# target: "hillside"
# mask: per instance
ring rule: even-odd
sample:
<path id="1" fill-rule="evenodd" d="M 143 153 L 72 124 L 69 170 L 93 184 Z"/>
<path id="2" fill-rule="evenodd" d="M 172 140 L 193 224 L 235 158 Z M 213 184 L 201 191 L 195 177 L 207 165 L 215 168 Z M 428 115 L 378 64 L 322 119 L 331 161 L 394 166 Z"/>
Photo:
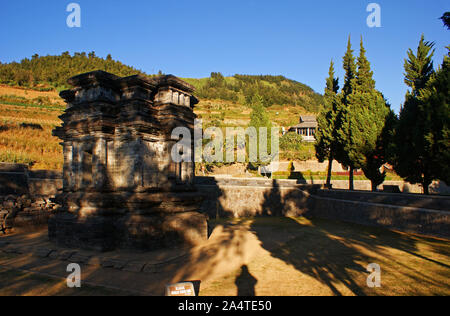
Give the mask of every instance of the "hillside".
<path id="1" fill-rule="evenodd" d="M 33 57 L 18 63 L 0 64 L 0 162 L 28 163 L 34 169 L 61 169 L 63 161 L 60 141 L 51 135 L 51 131 L 60 124 L 59 118 L 65 107 L 63 100 L 58 96 L 58 91 L 67 88 L 66 79 L 80 73 L 97 69 L 102 69 L 122 76 L 126 76 L 142 72 L 110 58 L 103 59 L 91 54 L 87 55 L 82 53 L 72 56 L 65 54 L 58 56 Z M 195 86 L 200 102 L 194 111 L 203 122 L 203 127 L 214 126 L 223 127 L 232 126 L 247 126 L 250 121 L 251 108 L 247 103 L 255 93 L 263 96 L 269 118 L 275 126 L 289 127 L 297 123 L 300 115 L 310 113 L 315 113 L 320 104 L 322 97 L 307 86 L 280 76 L 248 76 L 238 75 L 231 77 L 224 77 L 218 73 L 213 73 L 210 78 L 196 79 L 183 79 Z M 309 145 L 306 149 L 309 156 L 314 156 Z M 296 157 L 300 156 L 296 153 L 292 153 Z"/>
<path id="2" fill-rule="evenodd" d="M 197 88 L 197 96 L 203 99 L 217 99 L 235 102 L 245 105 L 249 103 L 252 97 L 257 94 L 263 97 L 266 108 L 276 105 L 281 106 L 296 106 L 301 107 L 310 112 L 318 112 L 322 100 L 322 96 L 314 91 L 309 87 L 301 83 L 286 78 L 282 76 L 277 76 L 261 75 L 257 76 L 245 75 L 235 75 L 232 77 L 225 77 L 220 73 L 212 73 L 210 78 L 198 79 L 192 79 L 186 78 L 185 80 L 193 85 Z"/>
<path id="3" fill-rule="evenodd" d="M 61 90 L 67 87 L 67 79 L 78 74 L 96 70 L 102 70 L 113 73 L 120 76 L 127 76 L 135 74 L 144 74 L 144 73 L 132 67 L 125 65 L 118 61 L 113 60 L 109 54 L 105 59 L 96 56 L 94 51 L 88 54 L 84 53 L 76 53 L 72 56 L 67 51 L 58 56 L 45 56 L 33 55 L 31 59 L 25 58 L 20 63 L 15 62 L 4 64 L 0 62 L 0 83 L 15 86 L 27 87 L 42 91 L 57 90 Z"/>
<path id="4" fill-rule="evenodd" d="M 226 77 L 219 73 L 212 73 L 210 78 L 197 79 L 185 78 L 185 80 L 197 88 L 197 97 L 206 100 L 216 100 L 229 101 L 245 105 L 256 93 L 263 97 L 266 107 L 277 105 L 282 106 L 296 106 L 301 107 L 310 112 L 318 112 L 323 97 L 306 85 L 286 78 L 282 76 L 266 76 L 237 75 Z M 13 86 L 26 87 L 41 91 L 61 90 L 67 88 L 67 79 L 78 74 L 95 70 L 102 70 L 113 73 L 119 76 L 127 76 L 135 74 L 149 75 L 141 71 L 115 60 L 109 54 L 105 59 L 96 56 L 94 52 L 88 53 L 76 53 L 72 55 L 65 52 L 58 56 L 43 56 L 35 55 L 20 62 L 15 62 L 4 64 L 0 62 L 0 83 Z"/>

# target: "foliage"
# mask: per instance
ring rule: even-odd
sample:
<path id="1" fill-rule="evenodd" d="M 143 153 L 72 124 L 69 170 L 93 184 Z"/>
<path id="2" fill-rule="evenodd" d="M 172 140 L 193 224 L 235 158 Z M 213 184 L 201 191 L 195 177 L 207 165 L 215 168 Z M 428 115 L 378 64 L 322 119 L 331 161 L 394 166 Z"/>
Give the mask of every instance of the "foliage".
<path id="1" fill-rule="evenodd" d="M 446 14 L 445 12 L 441 18 L 440 18 L 443 22 L 445 26 L 449 29 L 450 29 L 450 12 L 446 12 Z"/>
<path id="2" fill-rule="evenodd" d="M 265 107 L 276 105 L 293 105 L 300 106 L 310 112 L 317 112 L 322 101 L 322 96 L 306 85 L 286 78 L 282 76 L 275 76 L 263 75 L 259 76 L 241 75 L 225 78 L 221 73 L 212 72 L 210 78 L 200 79 L 185 79 L 197 88 L 197 96 L 202 99 L 217 99 L 251 105 L 251 99 L 258 94 L 262 99 Z M 71 54 L 67 51 L 58 56 L 45 56 L 33 55 L 31 59 L 25 58 L 20 62 L 0 63 L 0 83 L 18 86 L 28 87 L 42 91 L 47 91 L 53 88 L 59 90 L 67 88 L 66 83 L 69 78 L 78 74 L 96 70 L 103 70 L 121 76 L 128 76 L 138 74 L 147 75 L 141 71 L 113 59 L 110 54 L 105 58 L 97 57 L 94 51 L 88 54 L 84 52 Z"/>
<path id="3" fill-rule="evenodd" d="M 358 67 L 352 94 L 349 96 L 348 101 L 350 112 L 350 125 L 351 129 L 350 138 L 350 146 L 348 146 L 348 156 L 355 167 L 363 170 L 367 178 L 371 180 L 373 190 L 384 181 L 385 173 L 380 172 L 380 169 L 385 162 L 384 143 L 381 139 L 382 135 L 386 136 L 390 134 L 385 131 L 386 124 L 386 120 L 391 110 L 389 106 L 381 93 L 375 89 L 375 83 L 369 62 L 361 38 L 360 55 L 357 63 Z"/>
<path id="4" fill-rule="evenodd" d="M 432 60 L 434 53 L 433 46 L 434 48 L 434 43 L 426 41 L 423 34 L 422 36 L 416 54 L 410 48 L 407 53 L 408 57 L 405 61 L 404 65 L 405 71 L 405 84 L 411 88 L 411 92 L 414 97 L 417 97 L 422 89 L 424 89 L 434 72 L 433 64 Z"/>
<path id="5" fill-rule="evenodd" d="M 408 58 L 405 62 L 405 82 L 412 89 L 407 92 L 404 105 L 400 113 L 400 117 L 395 132 L 395 146 L 393 164 L 397 173 L 411 183 L 421 183 L 424 189 L 424 193 L 428 195 L 428 187 L 434 179 L 441 179 L 449 182 L 448 174 L 449 134 L 448 126 L 449 122 L 448 95 L 449 88 L 448 77 L 448 55 L 445 58 L 443 67 L 435 75 L 432 58 L 434 53 L 433 44 L 425 41 L 423 34 L 415 55 L 410 48 L 408 52 Z"/>
<path id="6" fill-rule="evenodd" d="M 267 141 L 265 145 L 267 146 L 267 154 L 270 155 L 271 153 L 271 131 L 272 125 L 269 119 L 268 115 L 264 106 L 264 102 L 262 97 L 256 94 L 252 99 L 252 112 L 250 116 L 250 122 L 249 127 L 252 127 L 256 129 L 257 137 L 258 163 L 268 162 L 268 157 L 261 157 L 261 155 L 264 150 L 260 147 L 262 143 L 261 137 L 264 136 L 261 132 L 261 128 L 267 128 L 267 133 L 265 134 Z"/>
<path id="7" fill-rule="evenodd" d="M 301 83 L 286 78 L 282 76 L 276 76 L 262 75 L 258 76 L 242 75 L 236 75 L 232 77 L 225 77 L 220 73 L 211 73 L 211 78 L 197 80 L 193 79 L 185 79 L 197 88 L 197 96 L 204 99 L 218 99 L 235 102 L 241 102 L 251 107 L 253 98 L 256 96 L 262 97 L 264 107 L 269 107 L 275 105 L 295 105 L 300 106 L 311 112 L 317 112 L 322 101 L 322 96 L 316 93 L 309 87 Z"/>
<path id="8" fill-rule="evenodd" d="M 317 119 L 318 123 L 318 128 L 316 132 L 316 144 L 315 142 L 316 157 L 320 162 L 324 162 L 327 158 L 329 161 L 327 184 L 328 188 L 330 186 L 332 166 L 337 145 L 336 137 L 337 119 L 341 107 L 341 103 L 337 95 L 339 88 L 338 80 L 335 76 L 334 71 L 334 63 L 331 61 L 329 72 L 329 76 L 326 81 L 326 85 L 324 97 L 324 104 Z"/>
<path id="9" fill-rule="evenodd" d="M 136 74 L 144 74 L 142 72 L 112 59 L 110 55 L 105 59 L 96 56 L 94 51 L 88 54 L 84 53 L 75 53 L 72 57 L 67 51 L 58 56 L 45 56 L 33 55 L 31 59 L 25 58 L 20 63 L 14 62 L 4 64 L 0 63 L 0 83 L 14 85 L 29 87 L 35 87 L 43 84 L 52 86 L 58 90 L 66 88 L 67 79 L 78 74 L 96 70 L 103 70 L 121 76 L 128 76 Z"/>
<path id="10" fill-rule="evenodd" d="M 280 139 L 280 149 L 284 151 L 300 151 L 304 147 L 305 143 L 302 136 L 294 132 L 290 132 L 283 135 Z"/>
<path id="11" fill-rule="evenodd" d="M 337 97 L 338 99 L 338 103 L 340 106 L 336 118 L 335 136 L 336 148 L 334 155 L 337 161 L 344 165 L 353 169 L 355 168 L 349 156 L 349 147 L 351 143 L 351 136 L 350 115 L 349 98 L 352 93 L 355 82 L 356 72 L 356 63 L 351 44 L 350 36 L 348 40 L 347 50 L 343 58 L 343 67 L 345 72 L 344 85 L 341 91 Z"/>

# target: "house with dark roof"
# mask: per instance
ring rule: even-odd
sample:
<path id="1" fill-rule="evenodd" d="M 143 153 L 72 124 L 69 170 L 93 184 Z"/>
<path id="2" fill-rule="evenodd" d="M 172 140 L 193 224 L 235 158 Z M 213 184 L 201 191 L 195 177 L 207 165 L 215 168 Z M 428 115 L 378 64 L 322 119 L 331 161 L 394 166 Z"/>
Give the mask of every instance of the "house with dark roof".
<path id="1" fill-rule="evenodd" d="M 316 116 L 301 116 L 300 118 L 300 122 L 299 124 L 294 126 L 289 129 L 289 132 L 294 132 L 302 136 L 305 141 L 310 142 L 314 142 L 315 140 L 315 136 L 318 126 L 317 120 Z"/>

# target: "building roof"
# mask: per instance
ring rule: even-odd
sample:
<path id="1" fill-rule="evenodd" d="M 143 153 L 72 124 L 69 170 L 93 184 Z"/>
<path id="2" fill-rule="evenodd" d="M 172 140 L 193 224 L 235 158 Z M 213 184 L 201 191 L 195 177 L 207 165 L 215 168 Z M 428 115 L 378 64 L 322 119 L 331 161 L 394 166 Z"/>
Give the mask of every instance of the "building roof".
<path id="1" fill-rule="evenodd" d="M 300 123 L 313 122 L 317 122 L 316 116 L 300 116 Z"/>
<path id="2" fill-rule="evenodd" d="M 317 128 L 318 126 L 316 116 L 301 116 L 300 119 L 300 124 L 293 126 L 289 129 L 292 130 L 304 128 Z"/>
<path id="3" fill-rule="evenodd" d="M 291 127 L 290 130 L 294 129 L 309 128 L 316 128 L 318 127 L 318 123 L 316 122 L 305 122 Z"/>

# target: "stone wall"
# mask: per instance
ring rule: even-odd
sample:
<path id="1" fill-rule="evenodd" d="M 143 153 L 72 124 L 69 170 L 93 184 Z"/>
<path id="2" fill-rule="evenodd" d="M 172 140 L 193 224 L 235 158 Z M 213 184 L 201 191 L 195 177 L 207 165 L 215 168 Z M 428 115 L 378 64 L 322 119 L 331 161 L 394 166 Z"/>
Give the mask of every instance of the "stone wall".
<path id="1" fill-rule="evenodd" d="M 52 200 L 62 188 L 62 176 L 60 172 L 43 170 L 41 171 L 30 171 L 26 165 L 0 163 L 0 230 L 6 230 L 11 229 L 27 231 L 46 226 L 51 213 L 56 208 L 56 204 Z"/>
<path id="2" fill-rule="evenodd" d="M 239 218 L 261 216 L 302 216 L 309 210 L 310 204 L 308 191 L 312 191 L 319 188 L 312 186 L 298 185 L 294 186 L 279 183 L 268 185 L 251 183 L 241 183 L 221 182 L 213 185 L 203 184 L 197 186 L 198 190 L 202 193 L 204 199 L 201 210 L 211 218 Z"/>
<path id="3" fill-rule="evenodd" d="M 412 194 L 394 194 L 339 190 L 321 190 L 321 184 L 298 184 L 293 180 L 279 180 L 275 181 L 261 178 L 249 179 L 197 177 L 195 183 L 205 199 L 200 210 L 212 218 L 233 218 L 259 216 L 298 216 L 305 215 L 384 227 L 428 235 L 450 238 L 450 196 L 427 196 Z M 37 171 L 28 171 L 24 166 L 0 164 L 0 183 L 2 209 L 16 209 L 16 213 L 23 213 L 17 220 L 17 225 L 24 227 L 33 227 L 33 221 L 37 224 L 45 222 L 54 205 L 50 200 L 54 193 L 62 188 L 62 181 L 59 172 Z"/>
<path id="4" fill-rule="evenodd" d="M 203 194 L 205 199 L 201 208 L 211 218 L 229 217 L 233 218 L 263 216 L 308 216 L 349 222 L 373 226 L 379 226 L 391 229 L 439 237 L 450 238 L 450 197 L 442 196 L 423 196 L 419 195 L 363 192 L 354 192 L 335 190 L 321 190 L 321 185 L 302 185 L 290 180 L 282 180 L 211 178 L 197 178 L 197 186 Z"/>
<path id="5" fill-rule="evenodd" d="M 314 217 L 336 220 L 360 224 L 372 226 L 379 226 L 406 232 L 421 234 L 446 238 L 450 238 L 450 211 L 444 211 L 432 210 L 413 207 L 389 205 L 337 199 L 326 198 L 317 196 L 312 196 L 314 206 L 308 214 Z"/>

